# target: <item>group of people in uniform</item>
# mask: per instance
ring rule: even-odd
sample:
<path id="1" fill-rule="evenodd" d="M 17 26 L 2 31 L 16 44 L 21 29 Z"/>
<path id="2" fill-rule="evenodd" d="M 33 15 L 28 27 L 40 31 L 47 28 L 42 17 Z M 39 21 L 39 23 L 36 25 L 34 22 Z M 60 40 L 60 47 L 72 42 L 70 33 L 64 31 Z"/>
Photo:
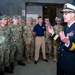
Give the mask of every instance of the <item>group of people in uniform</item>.
<path id="1" fill-rule="evenodd" d="M 71 37 L 70 38 L 67 36 L 73 36 L 74 32 L 74 27 L 70 27 L 72 28 L 70 29 L 69 30 L 66 26 L 63 30 L 63 25 L 61 25 L 61 18 L 57 17 L 55 18 L 56 24 L 57 25 L 52 26 L 50 22 L 49 18 L 45 18 L 45 20 L 43 24 L 43 19 L 40 15 L 37 20 L 30 17 L 27 20 L 27 24 L 25 24 L 21 16 L 17 15 L 12 16 L 12 17 L 4 15 L 2 16 L 0 16 L 0 75 L 4 75 L 6 71 L 6 73 L 14 73 L 14 63 L 16 59 L 17 64 L 23 66 L 27 65 L 22 61 L 25 59 L 26 59 L 27 63 L 30 63 L 32 59 L 33 62 L 34 60 L 34 64 L 37 64 L 38 61 L 40 56 L 40 52 L 42 51 L 42 57 L 41 57 L 43 61 L 48 62 L 48 60 L 46 56 L 46 52 L 48 54 L 48 58 L 56 62 L 57 61 L 57 71 L 57 75 L 75 75 L 75 71 L 74 66 L 75 68 L 75 63 L 74 63 L 72 64 L 71 60 L 69 61 L 65 61 L 72 57 L 75 57 L 74 51 L 75 49 L 74 45 L 74 41 L 75 39 Z M 68 21 L 65 20 L 65 22 L 69 22 L 71 19 L 75 17 L 72 13 L 74 13 L 75 11 L 75 7 L 73 5 L 69 4 L 65 4 L 64 7 L 63 12 L 62 10 L 64 19 L 67 19 L 64 16 L 70 13 L 71 13 L 72 16 L 69 17 L 73 17 Z M 69 65 L 70 65 L 70 66 L 67 71 L 66 69 Z M 72 25 L 74 26 L 73 23 L 74 23 L 74 19 Z M 75 58 L 72 58 L 73 61 Z M 58 56 L 58 60 L 57 60 L 57 56 Z M 71 66 L 70 63 L 71 63 L 72 67 Z M 66 68 L 63 68 L 65 67 L 66 65 Z M 38 24 L 37 22 L 38 19 Z M 73 39 L 73 44 L 72 42 Z M 68 66 L 67 63 L 69 64 Z M 72 69 L 71 71 L 70 68 Z M 64 34 L 65 32 L 65 36 Z M 72 45 L 72 49 L 71 47 Z M 70 40 L 72 41 L 69 41 Z M 65 66 L 64 65 L 65 63 Z"/>
<path id="2" fill-rule="evenodd" d="M 55 21 L 56 23 L 53 27 L 51 24 L 48 18 L 45 19 L 46 31 L 45 42 L 46 42 L 45 46 L 46 44 L 46 50 L 48 50 L 48 55 L 50 60 L 51 59 L 52 61 L 52 58 L 55 63 L 57 60 L 57 48 L 59 47 L 58 43 L 51 38 L 51 35 L 48 31 L 48 26 L 49 26 L 54 29 L 54 30 L 58 35 L 59 33 L 63 28 L 63 25 L 61 25 L 61 18 L 57 17 L 55 17 Z"/>
<path id="3" fill-rule="evenodd" d="M 1 47 L 0 52 L 0 73 L 2 73 L 2 75 L 4 75 L 4 72 L 11 73 L 15 72 L 13 71 L 14 69 L 14 61 L 17 60 L 18 65 L 26 66 L 24 65 L 26 65 L 23 61 L 24 57 L 23 56 L 24 53 L 26 55 L 26 59 L 27 63 L 31 63 L 30 62 L 32 59 L 34 62 L 35 58 L 35 57 L 37 54 L 35 50 L 38 45 L 35 44 L 35 40 L 36 36 L 34 36 L 33 31 L 34 28 L 36 24 L 36 19 L 30 18 L 32 17 L 28 18 L 27 23 L 27 25 L 25 25 L 24 21 L 23 21 L 21 16 L 16 15 L 11 17 L 9 16 L 4 15 L 0 17 L 0 31 L 1 41 L 5 41 L 0 43 L 0 49 Z M 48 55 L 50 59 L 50 61 L 53 57 L 54 55 L 54 59 L 52 60 L 56 61 L 57 57 L 57 53 L 56 49 L 57 45 L 53 44 L 53 40 L 47 29 L 48 25 L 52 27 L 50 22 L 49 18 L 46 18 L 45 20 L 46 34 L 44 35 L 45 39 L 45 44 L 44 48 L 46 45 L 46 48 L 44 50 L 44 56 L 45 54 L 45 50 L 47 51 L 48 49 Z M 62 30 L 63 27 L 59 24 L 61 24 L 61 20 L 59 17 L 56 22 L 58 22 L 56 23 L 58 24 L 53 27 L 57 33 L 61 30 Z M 52 45 L 54 49 L 54 54 L 53 56 L 52 49 Z M 42 24 L 43 22 L 43 18 L 41 17 L 39 18 L 42 18 Z M 40 48 L 39 51 L 41 48 L 40 46 Z M 46 55 L 45 58 L 46 60 Z"/>
<path id="4" fill-rule="evenodd" d="M 22 61 L 24 60 L 24 56 L 23 55 L 27 56 L 26 57 L 27 64 L 28 63 L 32 62 L 31 61 L 31 60 L 35 62 L 36 57 L 38 56 L 37 61 L 39 57 L 39 55 L 37 55 L 36 50 L 37 52 L 36 47 L 38 47 L 38 45 L 35 44 L 35 42 L 38 43 L 35 41 L 36 36 L 33 35 L 35 34 L 33 34 L 35 26 L 37 26 L 37 20 L 32 18 L 33 17 L 29 17 L 27 21 L 27 26 L 24 22 L 21 16 L 19 15 L 15 15 L 11 17 L 9 16 L 4 15 L 0 16 L 0 74 L 3 75 L 4 75 L 5 71 L 7 73 L 13 73 L 14 71 L 14 63 L 16 59 L 18 65 L 25 66 L 26 64 Z M 45 26 L 46 28 L 46 33 L 44 35 L 45 44 L 43 45 L 45 45 L 44 48 L 46 46 L 45 50 L 42 45 L 42 47 L 44 51 L 42 51 L 43 53 L 44 61 L 48 62 L 47 58 L 46 60 L 46 55 L 45 55 L 48 50 L 48 53 L 50 60 L 53 58 L 52 48 L 53 40 L 47 29 L 48 25 L 52 27 L 50 21 L 48 17 L 47 19 L 46 17 L 45 22 L 44 24 L 43 21 L 43 19 L 40 15 L 39 19 L 40 17 L 42 20 L 41 24 L 42 22 Z M 53 27 L 56 31 L 57 32 L 61 30 L 62 28 L 61 24 L 60 26 L 61 20 L 59 17 L 57 20 L 58 21 L 57 25 L 56 25 Z M 57 54 L 56 50 L 55 48 L 54 55 L 54 61 L 56 61 L 57 57 L 56 58 Z M 39 53 L 40 52 L 41 48 L 39 45 Z M 39 40 L 38 42 L 40 42 Z M 40 44 L 41 46 L 41 43 Z"/>
<path id="5" fill-rule="evenodd" d="M 18 65 L 26 66 L 24 65 L 26 65 L 23 61 L 23 55 L 22 57 L 24 49 L 23 43 L 24 45 L 23 40 L 23 30 L 24 22 L 22 20 L 21 16 L 18 16 L 16 15 L 11 18 L 11 17 L 4 15 L 2 16 L 0 16 L 0 38 L 1 36 L 0 41 L 1 41 L 0 46 L 0 74 L 3 75 L 4 75 L 4 72 L 9 73 L 13 73 L 14 71 L 13 72 L 14 68 L 14 62 L 16 58 L 17 60 Z"/>

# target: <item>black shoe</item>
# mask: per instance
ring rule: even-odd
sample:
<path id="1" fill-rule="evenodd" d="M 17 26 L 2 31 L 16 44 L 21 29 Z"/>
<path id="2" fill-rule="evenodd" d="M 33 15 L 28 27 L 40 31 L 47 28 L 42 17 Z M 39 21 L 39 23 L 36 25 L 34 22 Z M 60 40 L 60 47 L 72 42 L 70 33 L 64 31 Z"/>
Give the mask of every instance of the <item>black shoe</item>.
<path id="1" fill-rule="evenodd" d="M 10 69 L 14 70 L 14 62 L 12 63 L 10 63 Z"/>
<path id="2" fill-rule="evenodd" d="M 34 64 L 37 64 L 37 61 L 34 61 Z"/>
<path id="3" fill-rule="evenodd" d="M 0 71 L 0 75 L 4 75 L 4 71 Z"/>
<path id="4" fill-rule="evenodd" d="M 18 61 L 18 65 L 25 66 L 27 65 L 21 61 Z"/>
<path id="5" fill-rule="evenodd" d="M 8 67 L 5 67 L 5 72 L 8 73 L 14 73 L 13 70 Z"/>
<path id="6" fill-rule="evenodd" d="M 43 59 L 43 61 L 48 62 L 48 60 L 47 59 Z"/>

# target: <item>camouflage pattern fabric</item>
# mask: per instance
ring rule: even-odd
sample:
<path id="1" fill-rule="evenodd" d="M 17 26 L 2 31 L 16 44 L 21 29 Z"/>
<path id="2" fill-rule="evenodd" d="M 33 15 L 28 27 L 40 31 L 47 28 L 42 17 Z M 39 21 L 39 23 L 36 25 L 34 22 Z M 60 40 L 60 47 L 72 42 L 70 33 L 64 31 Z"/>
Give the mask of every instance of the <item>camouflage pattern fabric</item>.
<path id="1" fill-rule="evenodd" d="M 23 41 L 23 27 L 20 25 L 16 25 L 16 27 L 13 23 L 11 26 L 11 43 L 10 41 L 11 45 L 11 51 L 10 58 L 10 62 L 14 62 L 14 58 L 15 52 L 17 52 L 16 56 L 17 54 L 17 59 L 20 60 L 22 60 L 23 48 L 24 50 Z"/>
<path id="2" fill-rule="evenodd" d="M 63 26 L 62 25 L 58 26 L 60 25 L 55 25 L 54 28 L 55 33 L 59 35 L 59 33 L 63 28 Z M 54 52 L 54 55 L 57 55 L 57 49 L 59 46 L 59 44 L 54 40 L 53 41 Z"/>
<path id="3" fill-rule="evenodd" d="M 33 26 L 26 25 L 25 27 L 24 25 L 24 33 L 23 34 L 25 43 L 29 44 L 27 45 L 26 46 L 26 57 L 31 55 L 31 48 L 32 44 L 31 44 L 33 39 L 32 30 L 33 30 Z"/>
<path id="4" fill-rule="evenodd" d="M 46 45 L 45 43 L 46 47 L 46 50 L 48 50 L 48 53 L 51 54 L 52 42 L 51 36 L 49 32 L 48 33 L 48 29 L 46 25 L 46 30 L 45 41 Z"/>
<path id="5" fill-rule="evenodd" d="M 0 44 L 0 70 L 2 67 L 2 70 L 4 65 L 5 67 L 9 65 L 9 60 L 10 48 L 10 42 L 9 44 L 10 40 L 10 28 L 7 26 L 3 28 L 1 26 L 0 29 L 0 35 L 3 36 L 4 36 L 5 40 L 6 41 L 2 44 Z"/>

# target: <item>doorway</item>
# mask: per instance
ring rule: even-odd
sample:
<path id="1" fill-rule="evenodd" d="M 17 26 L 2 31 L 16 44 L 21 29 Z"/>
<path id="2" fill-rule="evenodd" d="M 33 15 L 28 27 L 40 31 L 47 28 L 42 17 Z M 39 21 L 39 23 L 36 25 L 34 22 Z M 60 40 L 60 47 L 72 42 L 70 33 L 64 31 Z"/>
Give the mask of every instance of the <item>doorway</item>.
<path id="1" fill-rule="evenodd" d="M 56 14 L 56 7 L 44 6 L 43 9 L 43 17 L 45 21 L 45 18 L 49 18 L 51 23 L 54 21 Z"/>

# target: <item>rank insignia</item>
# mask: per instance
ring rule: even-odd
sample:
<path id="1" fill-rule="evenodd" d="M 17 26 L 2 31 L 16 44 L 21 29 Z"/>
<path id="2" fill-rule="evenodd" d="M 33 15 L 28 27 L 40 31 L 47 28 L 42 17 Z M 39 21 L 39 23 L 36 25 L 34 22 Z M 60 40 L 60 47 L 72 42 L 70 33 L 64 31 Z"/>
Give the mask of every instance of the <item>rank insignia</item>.
<path id="1" fill-rule="evenodd" d="M 64 5 L 64 9 L 67 8 L 67 5 Z"/>

